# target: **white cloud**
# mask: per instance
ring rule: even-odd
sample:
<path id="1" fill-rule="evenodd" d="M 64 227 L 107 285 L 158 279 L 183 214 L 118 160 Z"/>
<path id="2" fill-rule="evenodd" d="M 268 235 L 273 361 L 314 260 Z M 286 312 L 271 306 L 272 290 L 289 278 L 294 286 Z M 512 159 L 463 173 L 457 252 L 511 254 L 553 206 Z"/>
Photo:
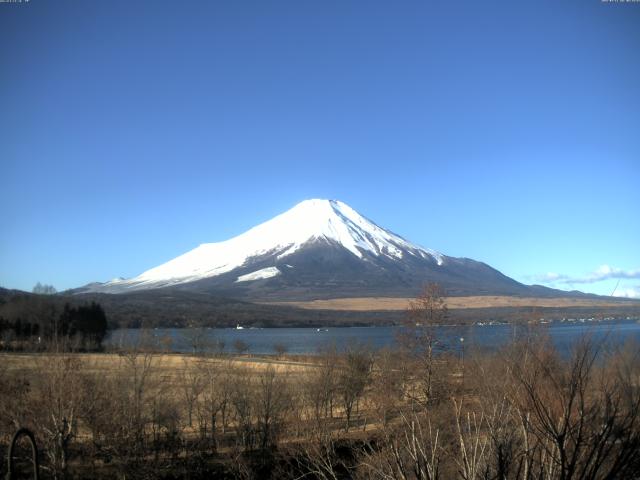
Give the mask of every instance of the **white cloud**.
<path id="1" fill-rule="evenodd" d="M 567 284 L 587 284 L 594 283 L 610 279 L 640 279 L 640 269 L 634 270 L 626 270 L 609 266 L 605 264 L 593 271 L 581 276 L 573 276 L 551 272 L 544 274 L 534 275 L 530 277 L 535 281 L 550 284 L 556 283 Z"/>
<path id="2" fill-rule="evenodd" d="M 640 278 L 640 270 L 626 270 L 615 268 L 605 264 L 601 266 L 593 272 L 583 277 L 575 278 L 566 280 L 566 283 L 592 283 L 610 279 L 636 279 Z"/>
<path id="3" fill-rule="evenodd" d="M 548 273 L 534 275 L 530 276 L 531 279 L 537 282 L 550 283 L 554 282 L 568 278 L 566 275 L 553 272 L 546 272 Z"/>
<path id="4" fill-rule="evenodd" d="M 624 289 L 618 290 L 614 293 L 614 296 L 618 297 L 633 298 L 640 298 L 640 285 L 638 285 L 633 287 Z"/>

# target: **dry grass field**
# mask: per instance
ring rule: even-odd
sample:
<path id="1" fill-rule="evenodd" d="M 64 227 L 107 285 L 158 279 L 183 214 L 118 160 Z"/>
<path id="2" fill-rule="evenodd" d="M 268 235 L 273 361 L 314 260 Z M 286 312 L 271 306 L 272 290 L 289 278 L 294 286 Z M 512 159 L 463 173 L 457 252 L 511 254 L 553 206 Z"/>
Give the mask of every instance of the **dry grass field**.
<path id="1" fill-rule="evenodd" d="M 194 370 L 206 364 L 229 370 L 237 369 L 258 374 L 271 367 L 278 373 L 290 376 L 307 372 L 317 366 L 311 360 L 305 361 L 282 360 L 270 357 L 236 356 L 220 358 L 216 357 L 207 357 L 191 355 L 158 353 L 152 355 L 152 370 L 154 375 L 165 380 L 174 380 L 174 384 L 179 384 L 187 371 Z M 3 371 L 11 373 L 19 372 L 27 374 L 31 371 L 42 371 L 54 365 L 55 354 L 41 353 L 0 353 L 0 360 Z M 73 354 L 65 353 L 64 357 L 71 357 L 81 361 L 83 371 L 108 376 L 123 366 L 124 355 L 114 353 L 77 353 Z"/>
<path id="2" fill-rule="evenodd" d="M 615 299 L 609 300 L 585 298 L 544 298 L 501 296 L 468 296 L 464 297 L 447 297 L 445 301 L 448 309 L 492 308 L 509 307 L 556 307 L 560 308 L 567 307 L 615 307 L 630 303 L 627 299 Z M 359 297 L 357 298 L 347 298 L 291 302 L 274 302 L 270 304 L 293 306 L 308 309 L 346 311 L 402 311 L 408 308 L 413 298 Z"/>

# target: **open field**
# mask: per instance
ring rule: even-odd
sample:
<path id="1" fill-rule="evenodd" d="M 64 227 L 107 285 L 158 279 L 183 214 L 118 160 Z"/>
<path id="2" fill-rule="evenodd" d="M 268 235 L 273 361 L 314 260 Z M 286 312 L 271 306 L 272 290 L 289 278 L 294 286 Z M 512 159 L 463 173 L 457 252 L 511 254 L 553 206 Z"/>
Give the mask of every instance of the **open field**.
<path id="1" fill-rule="evenodd" d="M 640 302 L 626 299 L 613 299 L 609 300 L 586 298 L 546 298 L 499 296 L 467 296 L 463 297 L 446 297 L 446 304 L 449 309 L 491 308 L 514 307 L 562 308 L 577 307 L 616 307 L 627 305 L 640 307 Z M 291 302 L 273 302 L 268 304 L 296 307 L 313 310 L 358 311 L 402 311 L 408 308 L 413 298 L 361 297 L 355 298 L 346 298 Z"/>
<path id="2" fill-rule="evenodd" d="M 281 360 L 274 357 L 237 356 L 213 357 L 208 357 L 180 354 L 162 354 L 151 354 L 153 375 L 166 380 L 176 380 L 172 383 L 179 383 L 185 373 L 196 369 L 205 364 L 221 369 L 235 370 L 240 368 L 244 372 L 259 374 L 270 368 L 279 373 L 290 375 L 301 374 L 317 367 L 313 362 L 313 357 L 309 357 L 309 361 L 289 360 Z M 25 374 L 32 372 L 41 372 L 52 366 L 59 356 L 45 353 L 0 353 L 0 360 L 4 372 L 11 373 L 19 372 Z M 125 355 L 114 353 L 78 353 L 76 354 L 64 354 L 64 358 L 71 358 L 81 361 L 83 372 L 109 376 L 122 366 L 125 359 Z"/>

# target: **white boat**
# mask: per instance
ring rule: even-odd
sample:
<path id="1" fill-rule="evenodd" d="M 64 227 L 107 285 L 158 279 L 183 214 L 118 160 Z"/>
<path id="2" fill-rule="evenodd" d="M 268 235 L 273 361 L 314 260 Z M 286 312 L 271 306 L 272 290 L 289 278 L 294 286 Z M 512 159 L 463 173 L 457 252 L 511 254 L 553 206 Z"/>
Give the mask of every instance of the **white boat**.
<path id="1" fill-rule="evenodd" d="M 242 325 L 237 324 L 236 329 L 239 330 L 244 329 L 244 327 L 240 326 Z"/>

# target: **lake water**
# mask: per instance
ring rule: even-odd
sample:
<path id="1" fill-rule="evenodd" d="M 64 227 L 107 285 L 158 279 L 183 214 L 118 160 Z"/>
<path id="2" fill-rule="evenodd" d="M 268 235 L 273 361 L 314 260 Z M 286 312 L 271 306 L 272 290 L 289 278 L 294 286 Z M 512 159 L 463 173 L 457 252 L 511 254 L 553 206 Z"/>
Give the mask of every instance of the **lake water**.
<path id="1" fill-rule="evenodd" d="M 195 345 L 204 350 L 213 350 L 215 344 L 222 344 L 226 352 L 235 352 L 234 344 L 239 340 L 248 346 L 248 352 L 254 354 L 272 354 L 276 344 L 284 345 L 290 354 L 314 354 L 324 347 L 334 345 L 339 349 L 356 342 L 368 345 L 375 349 L 394 346 L 401 327 L 341 327 L 318 331 L 314 328 L 209 329 L 157 329 L 146 331 L 135 329 L 120 329 L 112 332 L 106 342 L 107 346 L 118 347 L 131 347 L 143 341 L 174 352 L 187 353 L 192 352 Z M 617 321 L 613 322 L 595 322 L 575 323 L 559 322 L 533 327 L 538 331 L 546 331 L 557 348 L 566 353 L 585 334 L 596 340 L 604 340 L 610 345 L 619 345 L 628 340 L 640 341 L 640 324 L 635 321 Z M 493 350 L 507 343 L 520 333 L 526 333 L 527 326 L 501 325 L 473 326 L 461 327 L 437 327 L 437 336 L 442 349 L 459 351 L 463 343 L 465 349 L 476 348 Z"/>

